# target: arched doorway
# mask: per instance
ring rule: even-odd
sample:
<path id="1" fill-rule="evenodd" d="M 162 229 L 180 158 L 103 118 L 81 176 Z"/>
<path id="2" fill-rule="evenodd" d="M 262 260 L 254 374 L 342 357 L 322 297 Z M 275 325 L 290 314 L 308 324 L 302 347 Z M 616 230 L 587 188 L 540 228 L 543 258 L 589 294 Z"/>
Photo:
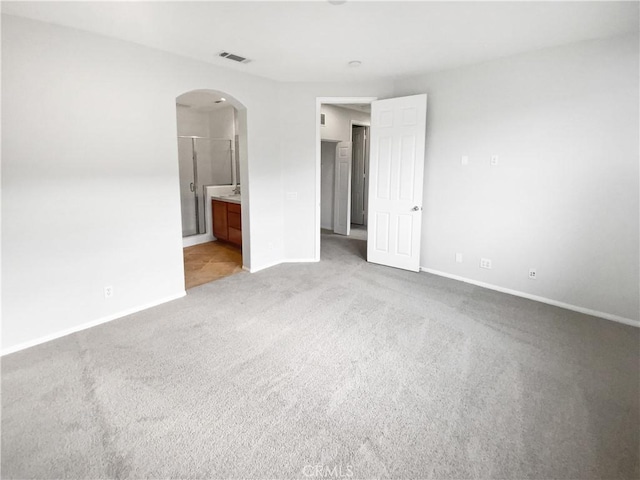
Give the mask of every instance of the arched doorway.
<path id="1" fill-rule="evenodd" d="M 248 253 L 249 225 L 247 196 L 242 194 L 246 184 L 246 108 L 233 97 L 223 92 L 212 90 L 194 90 L 179 95 L 176 100 L 177 133 L 183 244 L 185 264 L 185 284 L 187 289 L 241 271 L 244 264 L 248 263 L 243 253 Z"/>

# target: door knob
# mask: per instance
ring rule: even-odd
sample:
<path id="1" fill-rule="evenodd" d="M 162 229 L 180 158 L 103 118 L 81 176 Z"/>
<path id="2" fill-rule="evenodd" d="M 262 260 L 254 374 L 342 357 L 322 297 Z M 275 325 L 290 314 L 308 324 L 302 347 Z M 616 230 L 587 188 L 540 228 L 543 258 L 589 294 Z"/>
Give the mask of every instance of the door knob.
<path id="1" fill-rule="evenodd" d="M 420 211 L 422 208 L 418 206 L 414 206 L 412 209 L 412 211 Z"/>
<path id="2" fill-rule="evenodd" d="M 195 187 L 193 182 L 191 183 L 190 184 L 190 190 L 191 192 L 195 192 Z"/>

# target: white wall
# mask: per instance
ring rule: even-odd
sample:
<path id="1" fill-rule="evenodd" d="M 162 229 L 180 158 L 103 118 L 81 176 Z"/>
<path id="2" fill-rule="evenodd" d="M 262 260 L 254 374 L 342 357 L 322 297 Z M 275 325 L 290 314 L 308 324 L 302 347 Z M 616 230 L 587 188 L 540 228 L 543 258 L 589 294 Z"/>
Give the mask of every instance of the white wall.
<path id="1" fill-rule="evenodd" d="M 282 188 L 278 125 L 272 117 L 277 108 L 278 88 L 273 82 L 128 43 L 54 25 L 3 15 L 2 26 L 2 350 L 9 350 L 184 294 L 176 134 L 176 96 L 195 89 L 215 89 L 229 94 L 246 105 L 248 168 L 245 172 L 243 197 L 252 205 L 243 217 L 250 216 L 251 232 L 248 261 L 253 270 L 281 261 L 283 256 Z M 114 297 L 106 301 L 102 293 L 104 285 L 114 286 Z"/>
<path id="2" fill-rule="evenodd" d="M 638 36 L 628 36 L 547 49 L 466 68 L 397 81 L 396 95 L 428 93 L 428 104 L 423 235 L 421 266 L 435 270 L 628 319 L 639 319 L 639 119 Z M 480 256 L 493 260 L 493 270 L 478 269 Z M 537 268 L 538 280 L 528 280 L 528 268 Z M 489 158 L 499 154 L 499 166 L 491 167 Z M 461 167 L 461 155 L 469 155 L 469 166 Z M 455 252 L 463 253 L 464 263 L 455 263 Z"/>
<path id="3" fill-rule="evenodd" d="M 229 106 L 215 110 L 209 113 L 209 135 L 212 140 L 211 145 L 212 149 L 218 156 L 225 159 L 220 162 L 216 162 L 216 172 L 214 178 L 220 179 L 216 184 L 236 183 L 236 177 L 235 158 L 232 166 L 232 157 L 235 146 L 236 124 L 234 107 Z M 219 139 L 225 139 L 225 141 L 217 140 Z M 229 139 L 229 143 L 225 142 Z"/>
<path id="4" fill-rule="evenodd" d="M 325 114 L 325 125 L 321 126 L 321 136 L 322 140 L 347 141 L 351 141 L 351 135 L 352 121 L 368 125 L 370 124 L 370 113 L 357 111 L 352 109 L 349 109 L 335 105 L 323 104 L 321 109 L 321 113 Z"/>
<path id="5" fill-rule="evenodd" d="M 180 105 L 176 105 L 177 131 L 177 136 L 209 136 L 209 125 L 210 121 L 208 112 L 202 112 L 190 107 Z"/>
<path id="6" fill-rule="evenodd" d="M 209 128 L 208 135 L 211 139 L 210 144 L 212 154 L 216 160 L 214 163 L 213 178 L 216 179 L 216 184 L 230 184 L 235 182 L 235 167 L 231 165 L 234 146 L 235 130 L 234 108 L 230 105 L 210 112 L 208 115 Z"/>
<path id="7" fill-rule="evenodd" d="M 212 138 L 223 138 L 233 140 L 235 135 L 235 119 L 233 106 L 230 105 L 214 110 L 208 113 L 209 125 L 209 130 L 208 135 Z"/>
<path id="8" fill-rule="evenodd" d="M 2 316 L 2 350 L 8 350 L 184 294 L 179 200 L 175 100 L 180 94 L 197 89 L 215 89 L 239 100 L 248 109 L 238 115 L 248 125 L 247 165 L 243 172 L 243 220 L 250 219 L 251 235 L 244 259 L 254 271 L 287 260 L 314 260 L 317 245 L 318 163 L 317 97 L 394 96 L 427 92 L 429 97 L 422 266 L 628 318 L 638 318 L 638 37 L 589 42 L 532 53 L 459 70 L 397 81 L 337 84 L 280 84 L 121 41 L 53 25 L 2 15 Z M 493 259 L 494 270 L 485 271 L 476 267 L 480 255 Z M 102 297 L 104 285 L 112 285 L 116 294 L 108 302 Z M 539 279 L 534 282 L 526 279 L 528 267 L 537 267 Z M 500 166 L 488 168 L 489 155 L 500 154 Z M 461 168 L 459 155 L 470 155 L 470 166 Z M 454 252 L 463 252 L 465 263 L 455 264 Z"/>

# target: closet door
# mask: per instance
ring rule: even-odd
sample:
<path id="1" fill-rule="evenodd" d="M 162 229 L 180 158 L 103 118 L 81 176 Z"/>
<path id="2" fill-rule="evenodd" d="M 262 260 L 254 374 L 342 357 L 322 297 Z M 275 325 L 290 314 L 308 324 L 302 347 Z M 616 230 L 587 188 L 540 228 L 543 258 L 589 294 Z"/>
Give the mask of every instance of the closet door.
<path id="1" fill-rule="evenodd" d="M 334 207 L 334 233 L 345 235 L 349 235 L 350 231 L 351 215 L 351 196 L 352 146 L 351 142 L 339 142 L 336 147 L 335 178 L 335 185 L 334 196 L 335 200 Z"/>

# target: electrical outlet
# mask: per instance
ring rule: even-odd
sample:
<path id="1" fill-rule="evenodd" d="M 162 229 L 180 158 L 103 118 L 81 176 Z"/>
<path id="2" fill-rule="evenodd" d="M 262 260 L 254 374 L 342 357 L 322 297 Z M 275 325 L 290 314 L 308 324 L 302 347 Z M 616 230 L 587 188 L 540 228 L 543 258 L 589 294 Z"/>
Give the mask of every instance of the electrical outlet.
<path id="1" fill-rule="evenodd" d="M 530 268 L 529 271 L 528 278 L 532 280 L 534 280 L 537 278 L 536 269 L 532 268 Z"/>
<path id="2" fill-rule="evenodd" d="M 461 165 L 465 166 L 468 165 L 469 161 L 469 157 L 467 155 L 463 155 L 461 158 Z"/>
<path id="3" fill-rule="evenodd" d="M 462 253 L 456 253 L 455 257 L 455 261 L 458 263 L 462 263 L 463 262 L 463 258 Z"/>
<path id="4" fill-rule="evenodd" d="M 105 299 L 108 299 L 112 297 L 114 293 L 113 288 L 112 286 L 105 286 L 104 289 L 104 295 Z"/>
<path id="5" fill-rule="evenodd" d="M 492 262 L 490 259 L 482 258 L 480 260 L 480 268 L 489 269 L 493 268 L 492 267 Z"/>
<path id="6" fill-rule="evenodd" d="M 499 162 L 499 158 L 498 155 L 493 155 L 491 156 L 490 165 L 493 166 L 497 166 Z"/>
<path id="7" fill-rule="evenodd" d="M 289 200 L 297 200 L 298 194 L 297 192 L 287 192 L 286 195 L 286 199 Z"/>

